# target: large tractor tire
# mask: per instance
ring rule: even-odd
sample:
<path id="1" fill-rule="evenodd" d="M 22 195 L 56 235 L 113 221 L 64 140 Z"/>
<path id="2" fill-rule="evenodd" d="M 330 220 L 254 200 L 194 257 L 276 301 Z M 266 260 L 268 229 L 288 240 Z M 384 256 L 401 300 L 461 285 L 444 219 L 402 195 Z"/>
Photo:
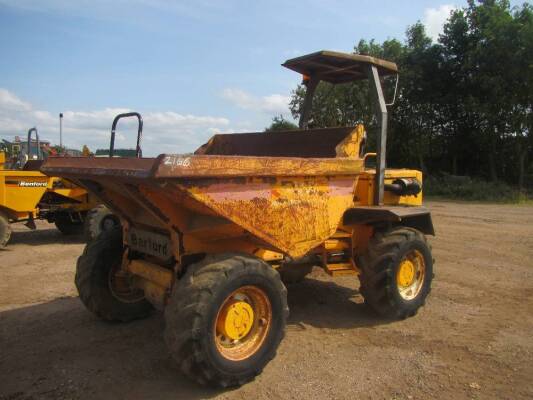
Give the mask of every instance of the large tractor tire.
<path id="1" fill-rule="evenodd" d="M 426 298 L 430 292 L 433 275 L 433 260 L 430 246 L 423 234 L 415 229 L 404 227 L 400 227 L 384 232 L 378 232 L 371 238 L 366 253 L 357 259 L 362 272 L 359 277 L 361 285 L 359 289 L 367 304 L 379 314 L 389 318 L 404 319 L 415 315 L 420 307 L 424 305 Z"/>
<path id="2" fill-rule="evenodd" d="M 5 214 L 0 211 L 0 249 L 5 247 L 9 241 L 11 236 L 11 229 L 8 218 Z"/>
<path id="3" fill-rule="evenodd" d="M 83 231 L 83 222 L 80 220 L 74 220 L 69 213 L 65 212 L 61 212 L 56 214 L 54 218 L 54 222 L 57 228 L 62 234 L 67 235 L 80 235 Z"/>
<path id="4" fill-rule="evenodd" d="M 283 337 L 289 310 L 287 304 L 287 291 L 276 271 L 263 261 L 246 255 L 227 254 L 223 255 L 208 256 L 200 262 L 189 266 L 186 273 L 174 286 L 171 298 L 165 310 L 166 327 L 165 338 L 171 353 L 185 375 L 199 383 L 220 387 L 229 387 L 242 385 L 257 376 L 275 355 L 278 346 Z"/>
<path id="5" fill-rule="evenodd" d="M 95 240 L 102 232 L 107 231 L 113 230 L 115 228 L 120 226 L 120 222 L 119 218 L 115 215 L 104 205 L 99 205 L 94 208 L 88 212 L 85 221 L 84 230 L 84 234 L 87 241 Z"/>
<path id="6" fill-rule="evenodd" d="M 124 322 L 148 316 L 154 308 L 145 298 L 142 290 L 131 288 L 127 276 L 120 273 L 123 251 L 122 232 L 119 227 L 109 232 L 105 232 L 95 240 L 87 244 L 83 253 L 78 259 L 76 269 L 75 282 L 81 300 L 88 310 L 92 312 L 102 319 L 108 321 L 119 321 Z"/>

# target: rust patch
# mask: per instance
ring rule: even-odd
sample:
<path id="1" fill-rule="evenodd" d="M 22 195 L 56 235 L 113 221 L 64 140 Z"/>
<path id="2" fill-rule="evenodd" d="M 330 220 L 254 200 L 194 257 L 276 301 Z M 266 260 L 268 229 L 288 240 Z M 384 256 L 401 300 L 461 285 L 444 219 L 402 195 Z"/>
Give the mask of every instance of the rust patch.
<path id="1" fill-rule="evenodd" d="M 265 183 L 249 183 L 244 185 L 231 182 L 229 183 L 218 183 L 202 188 L 203 192 L 217 202 L 238 201 L 240 200 L 245 201 L 249 201 L 255 199 L 266 199 L 271 197 L 271 186 Z"/>
<path id="2" fill-rule="evenodd" d="M 311 177 L 301 178 L 295 177 L 291 179 L 284 179 L 283 184 L 278 180 L 273 186 L 258 178 L 251 178 L 243 185 L 225 182 L 210 187 L 190 186 L 184 189 L 190 192 L 194 198 L 235 223 L 284 252 L 296 257 L 301 256 L 321 243 L 335 232 L 345 210 L 353 204 L 353 192 L 354 180 L 341 177 L 326 178 L 322 177 Z"/>
<path id="3" fill-rule="evenodd" d="M 342 196 L 354 193 L 355 187 L 354 183 L 355 183 L 354 179 L 337 179 L 329 182 L 329 191 L 330 195 L 335 196 Z"/>
<path id="4" fill-rule="evenodd" d="M 196 155 L 187 157 L 180 155 L 161 155 L 158 159 L 159 163 L 154 173 L 154 178 L 177 177 L 175 178 L 200 177 L 277 177 L 283 176 L 287 177 L 298 176 L 333 176 L 342 175 L 355 176 L 363 171 L 363 160 L 348 158 L 310 158 L 288 157 L 262 157 L 206 155 Z"/>

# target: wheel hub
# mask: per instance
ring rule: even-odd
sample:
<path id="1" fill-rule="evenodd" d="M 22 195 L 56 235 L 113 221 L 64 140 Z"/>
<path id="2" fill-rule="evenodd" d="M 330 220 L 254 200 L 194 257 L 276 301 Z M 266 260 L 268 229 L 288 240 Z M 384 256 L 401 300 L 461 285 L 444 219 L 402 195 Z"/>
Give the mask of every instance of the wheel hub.
<path id="1" fill-rule="evenodd" d="M 132 286 L 130 280 L 130 276 L 122 270 L 121 271 L 120 266 L 116 266 L 110 269 L 108 279 L 108 284 L 112 295 L 117 299 L 122 302 L 127 303 L 134 303 L 139 301 L 145 298 L 143 291 L 139 289 Z"/>
<path id="2" fill-rule="evenodd" d="M 414 263 L 407 259 L 401 262 L 398 273 L 397 277 L 398 285 L 402 287 L 407 287 L 412 284 L 415 277 L 415 268 Z"/>
<path id="3" fill-rule="evenodd" d="M 109 217 L 105 217 L 107 218 L 104 218 L 101 224 L 101 229 L 104 231 L 110 231 L 117 225 L 113 219 Z"/>
<path id="4" fill-rule="evenodd" d="M 404 256 L 398 267 L 396 278 L 397 287 L 400 295 L 404 300 L 411 301 L 419 294 L 424 284 L 426 270 L 424 256 L 417 250 L 412 250 Z"/>
<path id="5" fill-rule="evenodd" d="M 250 331 L 254 322 L 254 313 L 252 307 L 247 302 L 239 300 L 234 300 L 225 305 L 217 322 L 217 328 L 223 335 L 232 340 L 237 340 L 246 336 Z"/>

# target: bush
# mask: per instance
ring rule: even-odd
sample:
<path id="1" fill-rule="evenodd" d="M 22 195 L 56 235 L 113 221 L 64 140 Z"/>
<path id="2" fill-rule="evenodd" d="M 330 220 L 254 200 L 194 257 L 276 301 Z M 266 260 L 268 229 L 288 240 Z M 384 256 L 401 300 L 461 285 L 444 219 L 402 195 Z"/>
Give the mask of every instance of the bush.
<path id="1" fill-rule="evenodd" d="M 448 198 L 457 200 L 478 201 L 502 202 L 523 203 L 533 200 L 533 193 L 526 191 L 521 191 L 517 188 L 500 181 L 492 182 L 466 176 L 459 176 L 444 174 L 440 176 L 427 176 L 424 180 L 424 192 L 425 196 L 430 197 Z"/>

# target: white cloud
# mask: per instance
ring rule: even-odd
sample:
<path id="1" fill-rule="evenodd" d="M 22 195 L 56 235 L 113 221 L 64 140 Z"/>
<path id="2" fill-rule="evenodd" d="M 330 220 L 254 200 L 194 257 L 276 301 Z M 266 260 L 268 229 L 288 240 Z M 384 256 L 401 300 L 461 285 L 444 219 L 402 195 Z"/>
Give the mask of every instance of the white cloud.
<path id="1" fill-rule="evenodd" d="M 426 28 L 426 31 L 429 37 L 433 38 L 433 41 L 437 41 L 439 36 L 443 31 L 443 27 L 447 20 L 450 16 L 451 12 L 457 8 L 455 5 L 445 4 L 435 8 L 429 8 L 424 11 L 424 15 L 423 22 Z"/>
<path id="2" fill-rule="evenodd" d="M 29 103 L 23 101 L 15 95 L 10 92 L 6 89 L 0 88 L 0 109 L 4 109 L 18 111 L 25 111 L 30 109 L 31 107 Z"/>
<path id="3" fill-rule="evenodd" d="M 258 97 L 252 95 L 242 90 L 233 88 L 228 88 L 222 91 L 222 97 L 238 106 L 238 107 L 243 109 L 257 111 L 273 115 L 282 114 L 289 114 L 289 107 L 290 97 L 278 94 L 273 94 L 268 96 Z"/>
<path id="4" fill-rule="evenodd" d="M 143 113 L 144 128 L 143 133 L 143 154 L 151 156 L 163 153 L 183 153 L 193 151 L 200 145 L 206 142 L 214 133 L 231 131 L 230 122 L 227 118 L 186 114 L 181 114 L 171 111 L 156 111 Z M 29 128 L 36 126 L 42 139 L 49 140 L 55 144 L 59 142 L 59 125 L 58 116 L 48 111 L 37 110 L 28 102 L 24 101 L 8 90 L 0 88 L 0 137 L 10 140 L 16 135 L 24 137 Z M 68 110 L 63 112 L 63 142 L 67 147 L 80 149 L 85 143 L 93 151 L 98 148 L 105 148 L 109 147 L 111 122 L 116 115 L 131 110 L 124 108 L 106 108 L 100 110 L 90 111 Z M 116 147 L 127 148 L 133 148 L 135 144 L 137 127 L 135 119 L 125 119 L 119 123 L 117 130 Z"/>

